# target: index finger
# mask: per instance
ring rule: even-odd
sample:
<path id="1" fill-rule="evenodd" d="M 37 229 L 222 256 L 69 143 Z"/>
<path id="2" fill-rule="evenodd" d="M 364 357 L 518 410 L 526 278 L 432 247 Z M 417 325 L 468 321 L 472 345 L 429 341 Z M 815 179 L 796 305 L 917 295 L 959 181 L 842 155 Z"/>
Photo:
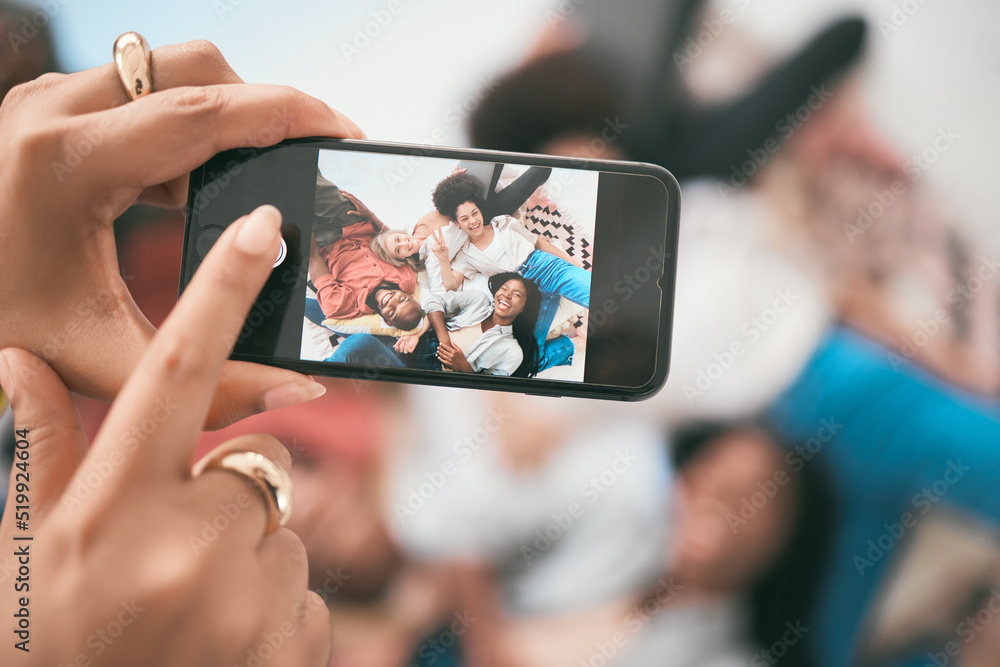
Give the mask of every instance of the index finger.
<path id="1" fill-rule="evenodd" d="M 114 185 L 126 183 L 142 188 L 166 182 L 203 164 L 216 154 L 233 148 L 270 146 L 285 139 L 310 136 L 359 137 L 361 132 L 352 123 L 318 99 L 286 86 L 240 84 L 222 84 L 206 86 L 174 88 L 150 95 L 125 105 L 78 118 L 80 133 L 97 128 L 115 128 L 104 134 L 91 153 L 93 162 L 104 165 L 99 173 L 101 178 Z"/>
<path id="2" fill-rule="evenodd" d="M 159 476 L 169 472 L 187 477 L 190 473 L 194 449 L 208 413 L 223 365 L 230 353 L 249 310 L 269 274 L 278 246 L 281 217 L 276 208 L 265 206 L 229 226 L 213 247 L 119 394 L 92 447 L 92 454 L 135 464 L 132 468 L 146 469 Z"/>
<path id="3" fill-rule="evenodd" d="M 161 91 L 176 87 L 242 83 L 242 79 L 234 72 L 217 47 L 208 41 L 199 40 L 180 44 L 166 45 L 152 50 L 151 63 L 152 91 Z M 57 103 L 73 114 L 89 113 L 129 103 L 130 99 L 120 81 L 117 69 L 112 62 L 98 67 L 72 74 L 66 80 L 66 86 L 76 92 L 71 95 L 64 95 Z"/>

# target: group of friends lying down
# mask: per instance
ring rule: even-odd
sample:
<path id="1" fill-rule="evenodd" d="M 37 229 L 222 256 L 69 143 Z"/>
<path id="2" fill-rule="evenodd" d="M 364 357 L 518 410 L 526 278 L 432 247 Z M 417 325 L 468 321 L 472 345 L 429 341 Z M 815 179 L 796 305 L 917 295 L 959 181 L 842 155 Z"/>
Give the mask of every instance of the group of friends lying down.
<path id="1" fill-rule="evenodd" d="M 549 179 L 551 167 L 530 167 L 498 192 L 495 186 L 501 166 L 497 164 L 495 177 L 488 183 L 459 167 L 435 186 L 432 196 L 435 209 L 422 216 L 408 232 L 390 228 L 362 202 L 318 173 L 308 273 L 316 301 L 307 305 L 307 318 L 340 332 L 344 329 L 329 324 L 376 313 L 390 329 L 388 337 L 362 331 L 345 336 L 325 360 L 367 366 L 443 370 L 529 378 L 549 368 L 571 364 L 575 353 L 585 347 L 585 337 L 571 327 L 572 337 L 552 328 L 562 297 L 583 309 L 589 308 L 590 273 L 582 263 L 553 242 L 528 230 L 515 215 L 533 193 Z"/>

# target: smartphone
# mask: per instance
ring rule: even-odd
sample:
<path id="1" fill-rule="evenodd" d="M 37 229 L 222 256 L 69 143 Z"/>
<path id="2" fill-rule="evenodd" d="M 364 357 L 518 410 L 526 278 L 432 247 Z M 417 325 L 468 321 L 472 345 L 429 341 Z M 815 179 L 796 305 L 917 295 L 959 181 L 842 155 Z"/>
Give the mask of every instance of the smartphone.
<path id="1" fill-rule="evenodd" d="M 680 198 L 677 182 L 668 171 L 654 165 L 361 141 L 312 138 L 286 141 L 269 148 L 243 148 L 219 154 L 191 174 L 181 275 L 181 292 L 226 226 L 265 202 L 276 206 L 283 215 L 281 252 L 235 344 L 232 358 L 284 367 L 305 373 L 352 378 L 354 382 L 389 381 L 521 392 L 530 394 L 636 400 L 650 396 L 664 385 L 668 371 Z"/>

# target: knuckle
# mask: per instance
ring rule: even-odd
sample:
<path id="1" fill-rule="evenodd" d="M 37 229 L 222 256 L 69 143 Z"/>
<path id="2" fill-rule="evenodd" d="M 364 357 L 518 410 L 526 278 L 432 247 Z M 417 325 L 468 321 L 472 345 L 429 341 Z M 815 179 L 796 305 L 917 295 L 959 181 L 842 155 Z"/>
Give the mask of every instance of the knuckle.
<path id="1" fill-rule="evenodd" d="M 3 101 L 5 106 L 18 105 L 35 97 L 41 94 L 66 78 L 68 75 L 57 73 L 48 73 L 42 75 L 35 79 L 24 83 L 19 84 L 10 89 Z"/>
<path id="2" fill-rule="evenodd" d="M 293 464 L 293 459 L 291 454 L 287 447 L 273 436 L 267 435 L 263 436 L 270 442 L 273 448 L 271 456 L 277 459 L 275 462 L 282 466 L 286 471 L 290 471 Z"/>
<path id="3" fill-rule="evenodd" d="M 64 81 L 69 78 L 69 75 L 57 72 L 48 72 L 40 76 L 33 81 L 34 87 L 39 92 L 47 90 L 60 84 Z"/>
<path id="4" fill-rule="evenodd" d="M 234 83 L 241 80 L 229 64 L 219 48 L 213 43 L 206 40 L 197 40 L 191 43 L 194 58 L 198 61 L 196 66 L 208 75 L 208 80 L 220 83 Z"/>
<path id="5" fill-rule="evenodd" d="M 224 447 L 228 449 L 239 450 L 255 451 L 265 456 L 288 471 L 292 465 L 292 455 L 281 441 L 271 435 L 258 433 L 240 436 L 224 443 Z"/>
<path id="6" fill-rule="evenodd" d="M 4 138 L 3 149 L 14 164 L 31 164 L 39 166 L 57 162 L 62 159 L 68 142 L 73 131 L 58 123 L 41 121 L 43 122 L 19 123 L 18 131 Z M 24 168 L 19 174 L 25 177 L 36 172 Z"/>
<path id="7" fill-rule="evenodd" d="M 136 597 L 142 600 L 142 606 L 157 609 L 166 615 L 177 616 L 187 613 L 203 594 L 209 572 L 204 559 L 192 558 L 186 542 L 181 542 L 171 545 L 159 541 L 135 555 L 135 564 L 137 572 L 156 572 L 156 576 L 143 577 L 136 584 Z"/>
<path id="8" fill-rule="evenodd" d="M 217 46 L 208 40 L 194 40 L 185 43 L 162 46 L 153 51 L 154 65 L 153 69 L 155 80 L 162 85 L 154 86 L 157 90 L 161 90 L 179 86 L 182 80 L 202 82 L 199 84 L 236 83 L 240 79 L 234 72 Z"/>
<path id="9" fill-rule="evenodd" d="M 181 335 L 169 337 L 154 344 L 154 353 L 155 372 L 159 374 L 162 381 L 193 380 L 199 380 L 208 376 L 209 354 L 203 343 L 189 336 Z"/>
<path id="10" fill-rule="evenodd" d="M 186 51 L 194 58 L 200 61 L 225 61 L 220 49 L 213 42 L 203 39 L 188 41 L 184 46 Z"/>
<path id="11" fill-rule="evenodd" d="M 307 551 L 301 539 L 293 532 L 287 528 L 281 528 L 271 536 L 276 541 L 276 547 L 279 551 L 281 560 L 288 571 L 301 575 L 304 587 L 308 571 Z"/>
<path id="12" fill-rule="evenodd" d="M 311 99 L 307 95 L 291 85 L 280 84 L 275 86 L 275 92 L 279 99 L 291 104 L 298 103 L 304 100 Z"/>
<path id="13" fill-rule="evenodd" d="M 212 86 L 193 86 L 171 89 L 163 92 L 163 102 L 173 111 L 180 115 L 196 118 L 210 118 L 216 116 L 222 108 L 223 100 L 221 91 Z"/>
<path id="14" fill-rule="evenodd" d="M 280 119 L 284 125 L 291 125 L 301 111 L 314 112 L 321 108 L 329 109 L 315 98 L 294 87 L 286 85 L 277 85 L 274 89 L 274 94 L 277 102 L 276 111 Z"/>
<path id="15" fill-rule="evenodd" d="M 21 147 L 27 155 L 37 156 L 37 155 L 49 153 L 61 146 L 65 139 L 65 135 L 69 133 L 66 128 L 54 123 L 44 123 L 31 124 L 22 128 L 15 138 L 15 143 Z"/>
<path id="16" fill-rule="evenodd" d="M 151 195 L 157 198 L 154 203 L 158 203 L 162 206 L 173 209 L 179 208 L 185 205 L 187 201 L 188 187 L 187 178 L 183 177 L 166 183 L 157 188 Z"/>

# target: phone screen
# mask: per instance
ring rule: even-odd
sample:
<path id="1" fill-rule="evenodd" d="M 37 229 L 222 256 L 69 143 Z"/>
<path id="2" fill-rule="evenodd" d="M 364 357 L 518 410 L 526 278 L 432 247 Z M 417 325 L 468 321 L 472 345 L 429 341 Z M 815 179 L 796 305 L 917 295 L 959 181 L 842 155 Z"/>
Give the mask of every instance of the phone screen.
<path id="1" fill-rule="evenodd" d="M 282 252 L 236 343 L 234 357 L 367 380 L 397 380 L 562 394 L 631 398 L 655 390 L 665 376 L 676 225 L 667 224 L 674 195 L 656 174 L 637 174 L 530 157 L 327 140 L 316 142 L 294 142 L 271 149 L 242 149 L 221 155 L 193 175 L 182 285 L 228 223 L 264 202 L 276 205 L 284 215 Z"/>

